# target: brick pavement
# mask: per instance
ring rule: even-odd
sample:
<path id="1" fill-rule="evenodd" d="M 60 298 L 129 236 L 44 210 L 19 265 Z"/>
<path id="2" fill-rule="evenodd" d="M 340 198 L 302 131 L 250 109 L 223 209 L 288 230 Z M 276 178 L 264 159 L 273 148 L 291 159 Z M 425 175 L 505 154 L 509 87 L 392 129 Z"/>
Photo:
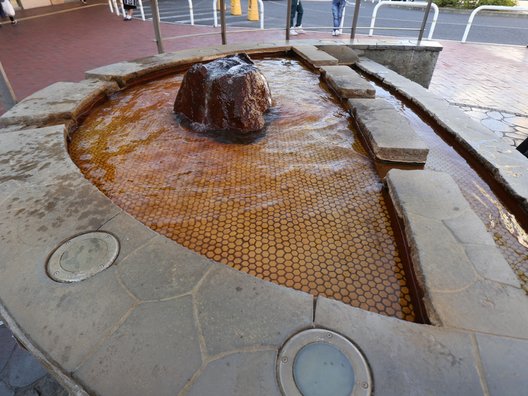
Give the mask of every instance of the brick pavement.
<path id="1" fill-rule="evenodd" d="M 118 17 L 109 13 L 106 3 L 95 3 L 82 7 L 77 2 L 19 12 L 17 16 L 20 22 L 16 27 L 4 24 L 0 31 L 2 42 L 2 63 L 19 100 L 56 81 L 78 81 L 83 79 L 84 71 L 115 62 L 148 56 L 156 53 L 152 25 L 138 20 L 125 23 Z M 510 144 L 517 145 L 528 133 L 528 49 L 520 47 L 442 42 L 444 49 L 440 56 L 430 89 L 451 102 L 458 105 L 470 115 L 491 129 L 507 138 Z M 13 341 L 5 327 L 0 327 L 0 357 L 4 363 L 0 368 L 0 395 L 23 394 L 59 395 L 62 391 L 49 375 L 45 374 L 32 358 Z M 162 28 L 163 37 L 201 33 L 217 33 L 209 36 L 190 36 L 183 39 L 165 41 L 165 50 L 170 51 L 201 46 L 216 45 L 220 43 L 219 28 L 164 24 Z M 284 38 L 281 31 L 256 31 L 251 33 L 231 33 L 228 38 L 229 42 L 260 41 L 278 40 Z M 297 38 L 330 38 L 327 33 L 310 33 Z M 53 15 L 42 15 L 59 11 Z"/>

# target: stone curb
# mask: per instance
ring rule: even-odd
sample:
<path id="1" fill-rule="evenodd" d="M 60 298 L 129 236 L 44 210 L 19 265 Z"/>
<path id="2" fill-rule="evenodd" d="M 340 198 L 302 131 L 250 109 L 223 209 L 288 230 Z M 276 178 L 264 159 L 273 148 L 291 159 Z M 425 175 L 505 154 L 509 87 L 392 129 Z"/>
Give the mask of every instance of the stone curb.
<path id="1" fill-rule="evenodd" d="M 194 63 L 205 62 L 213 60 L 223 56 L 235 55 L 241 52 L 245 52 L 249 55 L 257 54 L 261 55 L 278 53 L 291 51 L 292 46 L 279 43 L 264 43 L 259 45 L 239 44 L 227 45 L 223 47 L 212 47 L 208 48 L 184 50 L 172 53 L 167 53 L 139 59 L 132 61 L 127 61 L 104 66 L 90 70 L 85 73 L 86 78 L 99 79 L 105 81 L 116 81 L 120 87 L 124 87 L 142 79 L 146 77 L 152 78 L 173 72 L 178 71 L 178 69 L 185 68 Z"/>
<path id="2" fill-rule="evenodd" d="M 31 127 L 40 127 L 48 125 L 56 125 L 71 121 L 76 122 L 83 113 L 87 111 L 97 102 L 101 100 L 110 94 L 118 90 L 118 86 L 115 83 L 90 80 L 84 80 L 78 83 L 64 82 L 58 82 L 34 93 L 20 102 L 15 106 L 0 117 L 0 127 L 15 126 L 16 129 Z"/>
<path id="3" fill-rule="evenodd" d="M 444 100 L 417 84 L 399 75 L 387 68 L 375 62 L 368 60 L 363 60 L 357 64 L 359 68 L 368 74 L 375 77 L 415 104 L 443 128 L 449 134 L 472 156 L 489 171 L 497 181 L 520 205 L 526 214 L 528 212 L 528 159 L 498 137 L 494 133 L 466 115 L 462 110 L 449 104 Z"/>
<path id="4" fill-rule="evenodd" d="M 425 294 L 424 301 L 430 319 L 434 324 L 480 332 L 528 339 L 528 329 L 525 322 L 528 317 L 528 306 L 524 292 L 520 288 L 519 281 L 508 264 L 500 254 L 493 240 L 478 217 L 472 210 L 453 179 L 446 173 L 422 170 L 408 171 L 393 169 L 387 174 L 386 181 L 390 195 L 399 217 L 403 218 L 405 233 L 418 281 Z M 490 316 L 501 320 L 488 321 Z"/>

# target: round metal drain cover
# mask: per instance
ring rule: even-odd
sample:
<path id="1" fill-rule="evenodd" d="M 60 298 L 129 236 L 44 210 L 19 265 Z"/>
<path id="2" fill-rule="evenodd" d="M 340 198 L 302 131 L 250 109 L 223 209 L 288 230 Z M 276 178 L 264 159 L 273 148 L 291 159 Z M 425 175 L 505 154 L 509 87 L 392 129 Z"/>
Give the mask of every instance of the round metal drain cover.
<path id="1" fill-rule="evenodd" d="M 109 267 L 114 262 L 118 255 L 119 251 L 119 243 L 116 237 L 106 232 L 97 231 L 95 232 L 90 232 L 73 237 L 62 244 L 53 252 L 48 261 L 47 268 L 48 275 L 54 280 L 60 282 L 76 282 L 81 281 L 90 277 Z"/>
<path id="2" fill-rule="evenodd" d="M 359 350 L 349 341 L 341 335 L 331 331 L 320 329 L 312 329 L 300 333 L 291 338 L 284 346 L 278 358 L 278 374 L 283 393 L 288 396 L 319 396 L 323 395 L 342 396 L 366 396 L 371 394 L 371 378 L 367 363 Z"/>

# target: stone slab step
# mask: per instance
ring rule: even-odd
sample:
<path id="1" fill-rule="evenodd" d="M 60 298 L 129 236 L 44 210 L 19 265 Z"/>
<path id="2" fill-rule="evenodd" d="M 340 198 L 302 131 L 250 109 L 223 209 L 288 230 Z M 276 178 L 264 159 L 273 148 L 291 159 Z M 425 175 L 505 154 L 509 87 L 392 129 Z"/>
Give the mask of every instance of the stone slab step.
<path id="1" fill-rule="evenodd" d="M 508 144 L 501 138 L 475 120 L 472 119 L 459 108 L 449 103 L 418 84 L 371 60 L 362 59 L 357 65 L 360 69 L 377 78 L 394 89 L 400 94 L 414 103 L 433 119 L 465 149 L 471 155 L 488 170 L 503 188 L 518 202 L 525 212 L 528 212 L 528 159 Z"/>
<path id="2" fill-rule="evenodd" d="M 292 47 L 293 52 L 301 58 L 316 68 L 327 65 L 338 65 L 338 60 L 332 56 L 325 52 L 312 45 L 296 45 Z"/>
<path id="3" fill-rule="evenodd" d="M 321 66 L 321 74 L 330 87 L 337 93 L 339 97 L 346 99 L 351 98 L 375 98 L 375 88 L 365 79 L 349 67 L 347 66 L 339 65 L 337 66 Z"/>
<path id="4" fill-rule="evenodd" d="M 336 44 L 338 45 L 318 45 L 317 47 L 337 59 L 340 65 L 352 65 L 358 62 L 359 58 L 358 53 L 351 48 L 346 45 L 342 45 Z"/>
<path id="5" fill-rule="evenodd" d="M 425 163 L 429 150 L 428 146 L 424 142 L 415 132 L 405 117 L 396 110 L 390 103 L 383 99 L 349 99 L 348 103 L 351 113 L 355 118 L 364 137 L 371 149 L 376 159 L 381 161 L 401 163 L 414 163 L 421 164 Z"/>
<path id="6" fill-rule="evenodd" d="M 528 298 L 520 288 L 519 281 L 497 248 L 493 239 L 478 216 L 474 213 L 455 182 L 448 174 L 424 170 L 406 171 L 394 169 L 388 172 L 386 179 L 390 197 L 398 214 L 403 220 L 405 234 L 417 278 L 424 293 L 424 302 L 430 320 L 435 324 L 493 334 L 522 338 L 528 338 Z"/>

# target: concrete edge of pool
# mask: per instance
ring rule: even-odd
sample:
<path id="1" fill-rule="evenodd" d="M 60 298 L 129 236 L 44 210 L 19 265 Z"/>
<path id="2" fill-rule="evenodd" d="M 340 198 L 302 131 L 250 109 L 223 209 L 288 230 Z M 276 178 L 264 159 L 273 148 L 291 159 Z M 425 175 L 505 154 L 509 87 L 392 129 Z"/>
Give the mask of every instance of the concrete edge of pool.
<path id="1" fill-rule="evenodd" d="M 284 52 L 292 47 L 280 44 L 193 50 L 112 65 L 87 73 L 88 81 L 55 86 L 66 99 L 61 104 L 50 91 L 40 91 L 40 102 L 29 97 L 13 110 L 34 112 L 35 119 L 2 117 L 2 153 L 10 159 L 0 165 L 0 204 L 2 235 L 0 239 L 0 312 L 17 337 L 44 362 L 74 394 L 115 394 L 266 395 L 281 394 L 276 377 L 276 359 L 283 344 L 298 331 L 315 327 L 333 330 L 349 338 L 364 355 L 371 370 L 373 391 L 379 395 L 413 394 L 522 394 L 526 386 L 521 367 L 528 357 L 528 319 L 526 297 L 499 260 L 493 260 L 483 269 L 470 260 L 466 278 L 448 279 L 451 262 L 440 270 L 419 261 L 424 281 L 439 327 L 417 324 L 371 313 L 322 297 L 315 299 L 307 294 L 266 282 L 213 262 L 151 231 L 115 206 L 80 173 L 65 150 L 65 138 L 71 126 L 90 105 L 118 88 L 110 76 L 122 87 L 146 75 L 235 52 L 265 53 Z M 120 240 L 121 250 L 114 266 L 80 283 L 56 283 L 47 276 L 44 268 L 49 254 L 63 241 L 77 234 L 95 230 L 109 231 Z M 394 204 L 416 237 L 421 226 L 431 229 L 401 195 Z M 399 195 L 406 190 L 401 171 L 388 174 L 389 187 Z M 519 173 L 512 188 L 526 203 L 528 173 Z M 458 216 L 441 216 L 441 220 L 456 237 Z M 499 151 L 503 149 L 490 131 L 488 136 L 478 135 Z M 512 167 L 503 158 L 495 163 L 500 176 Z M 400 88 L 417 91 L 414 83 L 399 77 Z M 480 232 L 479 222 L 463 219 L 472 232 Z M 429 102 L 420 90 L 421 103 L 426 110 Z M 419 242 L 414 244 L 417 254 L 425 252 Z M 48 122 L 59 125 L 36 129 Z M 458 126 L 468 124 L 457 115 Z M 423 181 L 414 186 L 422 192 Z M 485 249 L 497 249 L 484 242 Z M 94 81 L 96 75 L 105 81 Z"/>

